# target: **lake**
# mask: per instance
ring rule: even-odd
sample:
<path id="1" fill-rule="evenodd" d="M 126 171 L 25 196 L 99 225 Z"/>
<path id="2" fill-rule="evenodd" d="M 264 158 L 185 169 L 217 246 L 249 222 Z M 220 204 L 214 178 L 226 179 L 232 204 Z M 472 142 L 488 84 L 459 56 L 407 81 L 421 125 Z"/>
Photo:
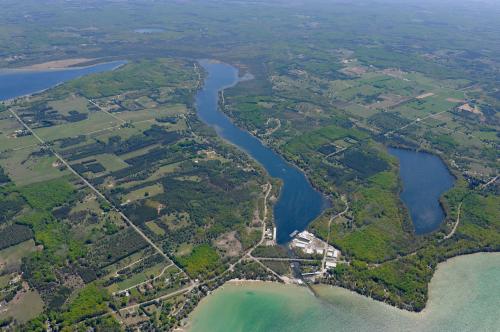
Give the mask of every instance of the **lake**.
<path id="1" fill-rule="evenodd" d="M 279 198 L 274 207 L 274 217 L 277 228 L 277 243 L 285 243 L 290 239 L 289 234 L 296 230 L 304 230 L 311 221 L 317 217 L 328 204 L 324 196 L 314 189 L 301 171 L 287 162 L 270 148 L 265 146 L 262 142 L 248 132 L 237 127 L 218 107 L 218 92 L 239 83 L 238 70 L 234 67 L 227 64 L 203 59 L 200 63 L 208 74 L 205 80 L 203 88 L 198 92 L 196 98 L 197 112 L 202 121 L 215 128 L 218 135 L 246 152 L 264 167 L 271 176 L 282 180 L 283 184 Z"/>
<path id="2" fill-rule="evenodd" d="M 52 87 L 60 83 L 86 75 L 96 73 L 112 70 L 126 63 L 126 61 L 115 61 L 84 67 L 79 67 L 60 69 L 44 70 L 36 71 L 24 70 L 6 69 L 0 70 L 0 100 L 6 100 L 41 91 Z"/>
<path id="3" fill-rule="evenodd" d="M 139 29 L 135 29 L 134 32 L 142 34 L 147 34 L 160 33 L 165 32 L 165 30 L 161 28 L 137 28 Z"/>
<path id="4" fill-rule="evenodd" d="M 296 332 L 313 331 L 433 331 L 439 332 L 456 331 L 497 331 L 500 324 L 500 253 L 482 253 L 458 257 L 440 264 L 429 286 L 429 301 L 427 307 L 420 313 L 407 312 L 338 287 L 325 286 L 314 286 L 320 297 L 315 297 L 306 287 L 259 282 L 227 283 L 203 300 L 190 316 L 190 332 L 209 331 L 225 332 L 278 331 Z"/>
<path id="5" fill-rule="evenodd" d="M 403 185 L 403 190 L 400 195 L 401 199 L 408 209 L 417 234 L 425 234 L 433 231 L 439 228 L 445 217 L 444 212 L 438 200 L 442 194 L 454 186 L 454 178 L 442 160 L 438 157 L 429 153 L 395 148 L 388 148 L 389 153 L 399 159 L 400 167 L 400 175 Z"/>

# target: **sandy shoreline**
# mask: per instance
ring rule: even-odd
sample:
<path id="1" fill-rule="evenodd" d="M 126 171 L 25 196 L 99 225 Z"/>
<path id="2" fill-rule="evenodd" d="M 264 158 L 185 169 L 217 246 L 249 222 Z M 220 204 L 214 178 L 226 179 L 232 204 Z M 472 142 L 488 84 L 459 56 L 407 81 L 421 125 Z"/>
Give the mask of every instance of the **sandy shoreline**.
<path id="1" fill-rule="evenodd" d="M 225 282 L 221 287 L 223 287 L 225 283 L 226 284 L 232 284 L 240 286 L 244 286 L 250 284 L 263 284 L 282 285 L 295 285 L 291 283 L 290 284 L 286 284 L 275 281 L 258 280 L 252 279 L 241 279 L 235 278 L 237 279 L 232 279 Z"/>
<path id="2" fill-rule="evenodd" d="M 382 326 L 394 327 L 393 331 L 399 328 L 410 331 L 412 326 L 422 324 L 422 329 L 432 326 L 432 322 L 437 323 L 445 317 L 453 317 L 453 312 L 460 312 L 465 316 L 471 307 L 470 299 L 476 294 L 482 294 L 477 283 L 470 284 L 467 290 L 457 293 L 452 289 L 442 290 L 451 282 L 460 284 L 460 280 L 453 279 L 452 275 L 459 275 L 463 278 L 473 280 L 477 278 L 470 269 L 476 270 L 484 264 L 491 264 L 491 258 L 500 257 L 499 252 L 483 252 L 466 255 L 456 256 L 438 264 L 438 268 L 429 285 L 429 297 L 426 307 L 420 312 L 411 312 L 399 309 L 384 302 L 380 302 L 347 289 L 329 285 L 313 285 L 319 294 L 318 300 L 322 302 L 327 306 L 331 305 L 335 313 L 343 315 L 356 307 L 359 313 L 367 314 L 376 322 Z M 299 289 L 304 288 L 297 285 L 287 285 L 275 282 L 243 279 L 232 279 L 213 292 L 226 291 L 230 294 L 241 289 L 251 292 L 263 292 L 268 295 L 281 297 L 285 294 L 295 300 L 303 296 L 303 292 L 296 293 Z M 195 311 L 203 310 L 207 306 L 213 305 L 213 301 L 209 300 L 215 295 L 213 293 L 200 301 Z M 192 312 L 181 330 L 190 331 L 193 326 L 193 314 Z M 387 319 L 382 323 L 378 319 L 382 314 Z M 474 316 L 478 312 L 472 311 Z M 459 290 L 465 288 L 459 286 Z M 449 293 L 451 290 L 456 293 Z M 226 284 L 228 288 L 224 290 Z"/>
<path id="3" fill-rule="evenodd" d="M 33 70 L 29 69 L 13 68 L 3 68 L 5 69 L 0 68 L 0 74 L 20 73 L 25 72 L 42 72 L 46 71 L 47 72 L 51 70 L 71 70 L 82 69 L 95 66 L 116 62 L 122 60 L 118 60 L 114 61 L 110 61 L 99 63 L 87 65 L 79 67 L 73 67 L 45 69 L 41 69 Z M 62 81 L 58 83 L 44 89 L 39 90 L 25 94 L 19 95 L 15 97 L 11 98 L 4 99 L 0 99 L 0 102 L 8 104 L 13 102 L 18 99 L 27 98 L 43 93 L 60 85 L 66 82 Z M 124 64 L 120 64 L 110 70 L 116 70 L 128 62 L 126 60 Z M 80 63 L 85 63 L 89 61 L 85 61 Z"/>
<path id="4" fill-rule="evenodd" d="M 19 70 L 24 70 L 33 71 L 42 70 L 59 69 L 63 69 L 75 66 L 81 64 L 96 60 L 95 58 L 75 58 L 71 59 L 67 59 L 50 61 L 31 65 L 17 68 L 14 69 Z"/>

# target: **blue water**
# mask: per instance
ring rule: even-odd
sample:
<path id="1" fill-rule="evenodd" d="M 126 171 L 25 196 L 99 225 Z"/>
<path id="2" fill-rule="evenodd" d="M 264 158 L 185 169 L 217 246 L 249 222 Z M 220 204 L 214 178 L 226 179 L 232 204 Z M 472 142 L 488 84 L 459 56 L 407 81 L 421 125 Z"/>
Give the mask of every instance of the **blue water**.
<path id="1" fill-rule="evenodd" d="M 40 91 L 54 86 L 60 83 L 89 74 L 102 72 L 111 70 L 126 63 L 125 61 L 115 61 L 106 63 L 98 64 L 91 66 L 52 70 L 36 71 L 10 70 L 0 71 L 0 100 L 5 100 Z"/>
<path id="2" fill-rule="evenodd" d="M 317 217 L 328 204 L 326 199 L 310 185 L 304 174 L 287 162 L 271 149 L 265 146 L 256 138 L 246 131 L 242 130 L 232 123 L 228 117 L 218 109 L 218 91 L 238 83 L 238 70 L 230 65 L 203 60 L 199 62 L 208 73 L 204 86 L 198 93 L 196 97 L 197 109 L 198 114 L 202 121 L 215 128 L 216 132 L 222 137 L 245 151 L 262 165 L 272 177 L 281 178 L 283 184 L 279 198 L 274 208 L 274 215 L 277 228 L 277 243 L 286 243 L 289 239 L 289 234 L 295 230 L 304 230 L 310 222 Z"/>
<path id="3" fill-rule="evenodd" d="M 436 156 L 425 152 L 418 152 L 404 149 L 388 148 L 389 153 L 397 157 L 400 163 L 400 177 L 403 183 L 403 190 L 400 196 L 402 200 L 408 209 L 417 234 L 425 234 L 433 231 L 439 228 L 445 217 L 444 211 L 439 203 L 439 199 L 441 195 L 452 187 L 454 183 L 454 178 L 442 160 Z"/>
<path id="4" fill-rule="evenodd" d="M 140 29 L 135 29 L 134 32 L 142 34 L 149 34 L 165 32 L 165 30 L 160 28 L 138 28 Z"/>

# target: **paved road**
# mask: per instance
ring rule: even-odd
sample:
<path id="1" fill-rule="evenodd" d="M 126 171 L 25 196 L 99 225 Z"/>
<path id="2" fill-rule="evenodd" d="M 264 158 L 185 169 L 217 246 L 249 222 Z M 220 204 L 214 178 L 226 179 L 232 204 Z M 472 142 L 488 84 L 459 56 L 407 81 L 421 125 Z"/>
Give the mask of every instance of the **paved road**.
<path id="1" fill-rule="evenodd" d="M 344 196 L 342 196 L 342 200 L 343 200 L 346 206 L 344 210 L 341 212 L 331 217 L 328 222 L 328 233 L 325 245 L 323 258 L 322 261 L 322 265 L 321 270 L 324 274 L 326 270 L 325 268 L 327 255 L 327 251 L 329 244 L 331 229 L 331 224 L 333 220 L 344 215 L 344 214 L 348 212 L 349 208 L 349 204 L 347 200 Z"/>
<path id="2" fill-rule="evenodd" d="M 452 229 L 449 234 L 448 234 L 442 239 L 445 240 L 451 238 L 454 234 L 459 224 L 460 220 L 460 216 L 462 204 L 464 202 L 460 202 L 458 208 L 457 218 L 455 223 Z"/>
<path id="3" fill-rule="evenodd" d="M 48 146 L 44 140 L 36 134 L 36 132 L 29 127 L 17 114 L 16 112 L 11 109 L 9 109 L 10 112 L 24 128 L 30 132 L 41 144 L 52 152 L 60 162 L 66 166 L 70 172 L 71 172 L 76 176 L 88 187 L 115 210 L 127 223 L 134 230 L 160 254 L 169 261 L 171 260 L 166 253 L 160 248 L 149 238 L 121 211 L 110 201 L 96 188 L 88 181 L 71 167 L 68 162 L 57 153 L 52 147 Z M 187 275 L 184 270 L 174 263 L 172 262 L 179 270 L 183 272 Z"/>
<path id="4" fill-rule="evenodd" d="M 308 262 L 316 262 L 320 260 L 318 259 L 310 259 L 292 258 L 281 258 L 263 257 L 257 257 L 251 256 L 254 258 L 263 261 L 289 261 Z"/>
<path id="5" fill-rule="evenodd" d="M 110 116 L 119 121 L 123 124 L 127 122 L 126 121 L 113 114 L 105 109 L 99 105 L 94 101 L 90 99 L 87 99 L 89 102 L 98 108 L 103 112 Z"/>

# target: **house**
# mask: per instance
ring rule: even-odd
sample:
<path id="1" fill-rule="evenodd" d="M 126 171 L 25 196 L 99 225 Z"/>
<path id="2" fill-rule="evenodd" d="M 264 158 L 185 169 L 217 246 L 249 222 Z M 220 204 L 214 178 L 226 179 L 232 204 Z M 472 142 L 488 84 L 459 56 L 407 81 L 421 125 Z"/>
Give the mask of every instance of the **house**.
<path id="1" fill-rule="evenodd" d="M 326 260 L 325 265 L 327 269 L 332 269 L 336 267 L 337 263 L 332 261 L 327 261 Z"/>

